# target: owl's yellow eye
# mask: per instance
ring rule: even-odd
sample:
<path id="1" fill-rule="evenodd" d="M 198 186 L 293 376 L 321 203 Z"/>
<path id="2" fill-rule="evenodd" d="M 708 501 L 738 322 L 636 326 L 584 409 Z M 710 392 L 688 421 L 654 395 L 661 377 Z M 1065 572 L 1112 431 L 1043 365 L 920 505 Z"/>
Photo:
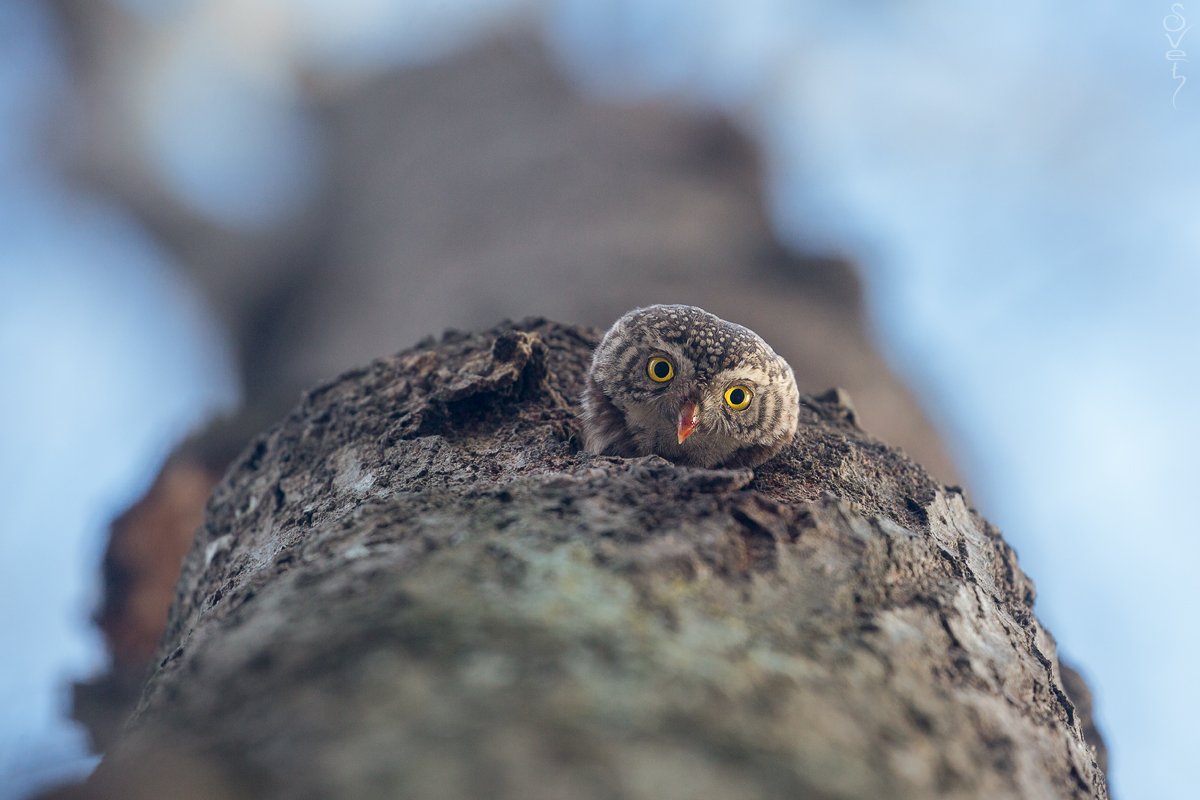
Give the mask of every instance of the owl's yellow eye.
<path id="1" fill-rule="evenodd" d="M 724 395 L 726 403 L 734 410 L 742 410 L 749 406 L 752 397 L 752 393 L 748 387 L 740 385 L 736 385 L 728 388 Z"/>
<path id="2" fill-rule="evenodd" d="M 674 367 L 668 359 L 661 357 L 653 357 L 648 361 L 647 368 L 647 373 L 651 380 L 660 383 L 664 383 L 670 381 L 674 376 Z"/>

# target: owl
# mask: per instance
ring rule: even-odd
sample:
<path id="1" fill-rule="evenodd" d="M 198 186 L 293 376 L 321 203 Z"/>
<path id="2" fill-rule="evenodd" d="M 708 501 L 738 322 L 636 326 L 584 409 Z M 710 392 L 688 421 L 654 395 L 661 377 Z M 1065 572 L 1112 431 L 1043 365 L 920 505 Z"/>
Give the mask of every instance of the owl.
<path id="1" fill-rule="evenodd" d="M 697 307 L 682 305 L 656 305 L 629 311 L 612 325 L 595 351 L 582 398 L 584 448 L 591 453 L 629 457 L 656 454 L 682 465 L 706 468 L 760 465 L 775 455 L 792 440 L 798 427 L 799 395 L 791 367 L 750 329 L 724 320 Z"/>

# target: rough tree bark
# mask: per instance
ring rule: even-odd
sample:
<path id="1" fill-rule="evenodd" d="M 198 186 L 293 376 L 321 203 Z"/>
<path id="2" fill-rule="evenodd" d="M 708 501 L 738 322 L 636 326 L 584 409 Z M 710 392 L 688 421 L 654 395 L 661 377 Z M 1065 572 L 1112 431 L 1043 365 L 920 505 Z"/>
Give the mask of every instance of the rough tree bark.
<path id="1" fill-rule="evenodd" d="M 682 469 L 658 458 L 597 458 L 578 452 L 575 404 L 595 335 L 581 329 L 533 320 L 478 335 L 452 334 L 345 375 L 308 393 L 291 415 L 252 445 L 217 488 L 184 568 L 164 643 L 136 713 L 85 790 L 90 795 L 319 798 L 928 798 L 1105 798 L 1105 779 L 1061 678 L 1054 642 L 1032 613 L 1034 589 L 998 532 L 911 461 L 858 429 L 852 407 L 838 391 L 804 399 L 798 442 L 776 461 L 751 471 Z"/>

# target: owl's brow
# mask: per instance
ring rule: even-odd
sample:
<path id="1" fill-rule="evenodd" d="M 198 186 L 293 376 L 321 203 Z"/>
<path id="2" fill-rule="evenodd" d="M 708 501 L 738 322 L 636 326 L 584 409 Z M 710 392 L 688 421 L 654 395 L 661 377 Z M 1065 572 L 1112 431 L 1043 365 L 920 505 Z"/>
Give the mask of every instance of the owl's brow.
<path id="1" fill-rule="evenodd" d="M 753 365 L 745 364 L 721 370 L 714 374 L 713 379 L 714 383 L 719 382 L 723 385 L 735 383 L 745 383 L 755 389 L 767 386 L 772 383 L 772 377 L 769 371 Z"/>
<path id="2" fill-rule="evenodd" d="M 634 321 L 630 321 L 615 332 L 612 344 L 613 349 L 609 356 L 609 361 L 614 371 L 618 374 L 627 374 L 646 351 L 655 349 L 652 342 L 648 341 L 646 329 L 639 330 Z"/>
<path id="3" fill-rule="evenodd" d="M 630 371 L 636 362 L 640 359 L 642 348 L 641 342 L 633 341 L 624 346 L 624 347 L 614 359 L 614 366 L 619 373 L 624 373 Z"/>

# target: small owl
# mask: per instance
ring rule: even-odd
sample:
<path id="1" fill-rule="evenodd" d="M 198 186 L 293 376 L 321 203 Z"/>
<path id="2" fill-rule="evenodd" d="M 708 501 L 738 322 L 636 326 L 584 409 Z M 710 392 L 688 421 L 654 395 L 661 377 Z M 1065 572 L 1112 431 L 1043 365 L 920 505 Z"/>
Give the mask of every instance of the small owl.
<path id="1" fill-rule="evenodd" d="M 682 465 L 706 468 L 722 466 L 756 466 L 771 458 L 792 440 L 797 429 L 799 395 L 791 367 L 754 332 L 695 307 L 683 305 L 656 305 L 627 312 L 613 325 L 595 351 L 582 400 L 585 449 L 592 453 L 627 457 L 656 454 Z"/>

